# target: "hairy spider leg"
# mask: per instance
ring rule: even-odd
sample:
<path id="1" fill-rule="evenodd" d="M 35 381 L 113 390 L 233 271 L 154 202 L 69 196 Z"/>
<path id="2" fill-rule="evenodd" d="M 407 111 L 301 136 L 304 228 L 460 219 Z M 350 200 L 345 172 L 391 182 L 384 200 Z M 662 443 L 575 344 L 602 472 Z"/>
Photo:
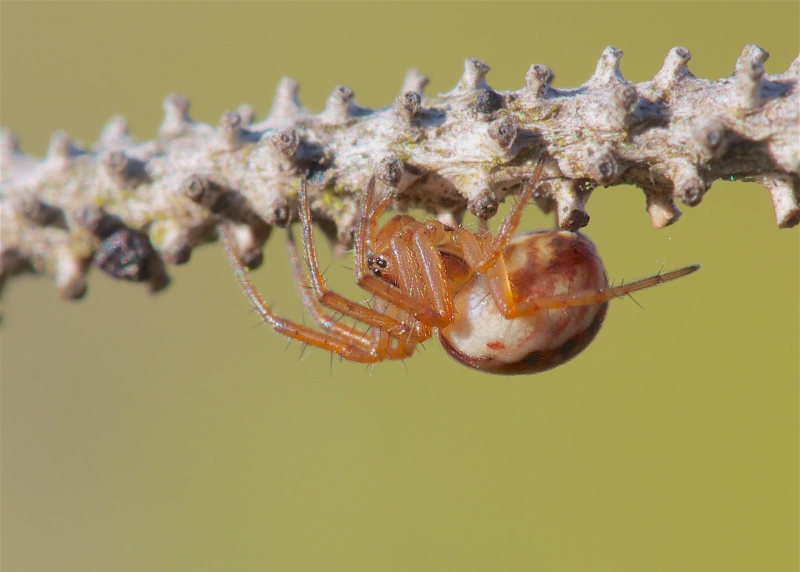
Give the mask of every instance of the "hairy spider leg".
<path id="1" fill-rule="evenodd" d="M 411 355 L 415 349 L 416 343 L 390 337 L 385 331 L 378 328 L 373 328 L 368 332 L 363 332 L 328 315 L 316 297 L 310 294 L 308 282 L 305 277 L 300 259 L 291 229 L 287 233 L 287 251 L 294 280 L 299 295 L 306 311 L 319 326 L 332 335 L 358 345 L 371 353 L 393 359 L 402 359 Z M 387 307 L 385 314 L 396 318 L 396 307 Z M 397 341 L 396 346 L 393 340 Z"/>
<path id="2" fill-rule="evenodd" d="M 391 202 L 392 196 L 389 192 L 381 199 L 376 201 L 374 192 L 375 182 L 374 176 L 370 181 L 362 203 L 360 219 L 355 244 L 356 275 L 359 286 L 370 292 L 391 306 L 395 306 L 412 315 L 414 319 L 402 322 L 388 315 L 349 300 L 329 289 L 320 271 L 317 258 L 308 198 L 304 180 L 298 195 L 300 206 L 299 212 L 303 239 L 304 252 L 308 266 L 312 289 L 320 304 L 328 308 L 385 331 L 403 344 L 425 341 L 433 334 L 430 326 L 446 325 L 452 321 L 452 310 L 443 317 L 435 309 L 430 307 L 426 298 L 412 295 L 370 273 L 366 263 L 368 244 L 374 244 L 377 232 L 377 219 Z M 397 262 L 399 268 L 405 264 L 400 258 Z M 440 272 L 442 264 L 436 259 Z M 440 281 L 446 286 L 443 276 Z"/>
<path id="3" fill-rule="evenodd" d="M 410 325 L 397 320 L 371 308 L 348 299 L 329 289 L 320 270 L 317 256 L 305 179 L 303 177 L 298 195 L 299 203 L 299 214 L 303 243 L 303 249 L 306 261 L 309 268 L 309 276 L 313 292 L 323 306 L 364 323 L 385 330 L 395 338 L 410 338 L 418 341 L 416 333 Z M 406 296 L 389 296 L 394 292 L 384 293 L 381 297 L 391 304 L 400 305 L 405 305 Z M 392 287 L 385 282 L 381 281 L 384 286 Z"/>
<path id="4" fill-rule="evenodd" d="M 544 165 L 544 155 L 538 161 L 533 173 L 518 194 L 517 201 L 512 207 L 504 219 L 493 238 L 481 242 L 465 228 L 461 227 L 457 230 L 457 236 L 464 252 L 465 260 L 474 272 L 485 274 L 490 267 L 502 259 L 502 255 L 510 239 L 514 235 L 532 195 L 540 180 Z"/>
<path id="5" fill-rule="evenodd" d="M 372 353 L 345 339 L 326 333 L 320 332 L 279 316 L 267 305 L 260 294 L 248 278 L 247 271 L 242 265 L 235 254 L 232 242 L 225 229 L 222 233 L 222 239 L 229 262 L 233 269 L 240 286 L 255 308 L 260 318 L 277 332 L 287 337 L 339 355 L 348 360 L 363 363 L 374 363 L 385 358 L 380 352 Z"/>
<path id="6" fill-rule="evenodd" d="M 454 310 L 451 294 L 440 255 L 426 234 L 425 227 L 417 222 L 411 222 L 404 231 L 396 232 L 390 239 L 391 258 L 399 274 L 399 281 L 402 290 L 424 305 L 424 311 L 415 312 L 414 317 L 428 327 L 444 327 L 452 323 Z"/>
<path id="7" fill-rule="evenodd" d="M 618 286 L 595 289 L 554 296 L 538 298 L 532 298 L 520 301 L 511 300 L 509 313 L 503 312 L 504 316 L 509 319 L 530 314 L 542 310 L 599 304 L 615 298 L 671 281 L 697 271 L 701 265 L 690 265 L 665 273 L 661 273 Z"/>
<path id="8" fill-rule="evenodd" d="M 520 221 L 524 208 L 540 178 L 544 160 L 540 158 L 533 175 L 520 193 L 518 201 L 507 215 L 493 240 L 483 242 L 467 231 L 458 234 L 465 260 L 473 271 L 486 275 L 492 296 L 496 304 L 506 319 L 529 315 L 541 310 L 599 304 L 609 300 L 685 276 L 699 269 L 699 265 L 689 266 L 663 274 L 659 274 L 616 287 L 601 288 L 542 298 L 533 298 L 517 301 L 513 294 L 503 254 Z"/>
<path id="9" fill-rule="evenodd" d="M 359 286 L 379 297 L 405 310 L 426 327 L 421 330 L 430 332 L 429 327 L 437 327 L 451 321 L 450 312 L 445 317 L 441 314 L 442 308 L 431 307 L 430 300 L 423 285 L 428 274 L 435 274 L 437 270 L 426 268 L 418 275 L 418 264 L 424 264 L 422 260 L 413 261 L 416 256 L 413 248 L 406 249 L 401 242 L 411 244 L 413 240 L 410 235 L 415 225 L 423 226 L 417 220 L 410 226 L 398 229 L 399 241 L 392 238 L 392 253 L 401 276 L 405 276 L 404 283 L 402 288 L 389 283 L 372 274 L 368 265 L 368 258 L 371 248 L 377 243 L 377 229 L 378 219 L 391 202 L 392 192 L 387 193 L 378 200 L 375 195 L 375 177 L 372 177 L 368 185 L 360 209 L 359 226 L 354 246 L 354 256 L 356 268 L 356 279 Z M 413 274 L 417 274 L 417 280 L 410 279 Z"/>
<path id="10" fill-rule="evenodd" d="M 301 299 L 304 309 L 320 327 L 329 332 L 350 340 L 353 343 L 358 344 L 366 349 L 370 348 L 374 340 L 366 334 L 335 319 L 327 314 L 324 309 L 314 296 L 309 293 L 310 286 L 304 273 L 292 232 L 290 227 L 287 233 L 287 252 L 293 279 L 295 283 L 297 292 Z"/>
<path id="11" fill-rule="evenodd" d="M 380 336 L 381 343 L 385 343 L 385 354 L 388 358 L 393 360 L 404 359 L 413 355 L 419 342 L 413 341 L 408 338 L 399 338 L 390 336 L 387 332 L 374 329 L 372 331 L 376 337 Z M 404 323 L 412 319 L 402 310 L 396 306 L 387 304 L 381 300 L 376 300 L 376 307 L 381 309 L 385 304 L 385 310 L 387 314 Z"/>
<path id="12" fill-rule="evenodd" d="M 418 221 L 401 222 L 399 218 L 389 222 L 386 226 L 394 224 L 398 226 L 390 240 L 390 253 L 400 278 L 399 286 L 392 285 L 371 273 L 368 263 L 368 256 L 377 241 L 377 229 L 378 219 L 388 206 L 392 196 L 389 192 L 382 199 L 375 200 L 375 180 L 373 176 L 367 187 L 360 211 L 359 227 L 355 244 L 356 279 L 360 287 L 410 313 L 418 323 L 419 338 L 427 339 L 432 333 L 432 327 L 445 327 L 452 322 L 454 312 L 452 298 L 441 259 L 434 245 L 428 238 L 429 227 Z"/>
<path id="13" fill-rule="evenodd" d="M 521 190 L 515 203 L 504 219 L 494 237 L 483 234 L 477 236 L 462 228 L 457 230 L 457 238 L 467 264 L 473 272 L 484 274 L 488 279 L 493 299 L 506 318 L 510 318 L 514 305 L 511 285 L 503 254 L 509 241 L 516 231 L 526 207 L 541 177 L 544 164 L 544 155 L 538 161 L 533 173 Z"/>

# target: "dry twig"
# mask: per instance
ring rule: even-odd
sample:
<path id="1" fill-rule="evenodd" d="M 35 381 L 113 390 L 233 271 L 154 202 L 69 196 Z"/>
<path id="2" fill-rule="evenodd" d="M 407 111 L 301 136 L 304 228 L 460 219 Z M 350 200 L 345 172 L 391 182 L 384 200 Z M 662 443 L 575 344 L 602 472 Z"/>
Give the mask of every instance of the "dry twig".
<path id="1" fill-rule="evenodd" d="M 63 299 L 81 298 L 86 289 L 85 275 L 91 263 L 118 279 L 147 282 L 154 292 L 169 283 L 163 263 L 184 264 L 195 246 L 216 239 L 220 222 L 234 225 L 237 255 L 251 268 L 262 262 L 261 250 L 273 226 L 286 227 L 296 216 L 295 198 L 300 178 L 306 172 L 314 186 L 313 211 L 319 225 L 339 249 L 349 247 L 358 197 L 372 174 L 399 181 L 396 208 L 421 207 L 447 223 L 458 223 L 467 209 L 480 218 L 492 217 L 503 198 L 516 191 L 543 150 L 550 156 L 535 200 L 545 212 L 554 211 L 559 228 L 577 230 L 590 221 L 584 203 L 597 186 L 632 184 L 642 188 L 654 228 L 672 225 L 681 215 L 673 199 L 694 207 L 717 178 L 760 182 L 771 194 L 778 226 L 786 228 L 800 223 L 800 99 L 798 92 L 800 57 L 782 75 L 765 75 L 763 65 L 769 54 L 756 46 L 746 46 L 731 77 L 712 81 L 696 78 L 688 71 L 689 50 L 674 47 L 653 80 L 634 85 L 625 80 L 618 69 L 622 51 L 609 47 L 603 52 L 593 76 L 577 89 L 554 89 L 548 84 L 553 74 L 544 66 L 532 65 L 521 90 L 496 93 L 486 82 L 487 65 L 467 59 L 463 76 L 453 91 L 433 98 L 422 95 L 428 79 L 415 70 L 409 71 L 395 104 L 384 110 L 365 109 L 355 104 L 352 90 L 336 86 L 321 114 L 311 115 L 297 102 L 297 83 L 286 78 L 279 84 L 272 110 L 265 120 L 254 124 L 250 107 L 224 113 L 216 128 L 190 120 L 188 100 L 172 94 L 164 101 L 165 115 L 157 140 L 139 144 L 129 138 L 124 118 L 112 118 L 92 149 L 79 149 L 63 131 L 53 135 L 47 157 L 40 162 L 20 152 L 14 134 L 2 131 L 2 154 L 0 282 L 20 272 L 52 273 Z"/>

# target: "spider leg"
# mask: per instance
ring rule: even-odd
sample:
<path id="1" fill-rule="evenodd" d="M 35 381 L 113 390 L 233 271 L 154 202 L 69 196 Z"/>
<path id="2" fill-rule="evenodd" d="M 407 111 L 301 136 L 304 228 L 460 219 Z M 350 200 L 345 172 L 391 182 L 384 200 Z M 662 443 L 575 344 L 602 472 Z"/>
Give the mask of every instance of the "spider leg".
<path id="1" fill-rule="evenodd" d="M 368 324 L 371 329 L 366 332 L 357 331 L 354 325 L 350 327 L 329 316 L 318 298 L 310 295 L 308 290 L 305 286 L 306 282 L 302 267 L 292 233 L 290 228 L 288 234 L 287 249 L 294 279 L 302 302 L 309 315 L 324 329 L 352 342 L 374 351 L 378 351 L 390 359 L 403 359 L 413 354 L 418 338 L 428 339 L 432 332 L 420 329 L 416 322 L 412 322 L 412 326 L 408 333 L 402 336 L 392 336 L 389 331 Z M 404 324 L 408 320 L 400 320 L 397 315 L 398 311 L 396 306 L 386 305 L 380 315 Z"/>
<path id="2" fill-rule="evenodd" d="M 287 252 L 294 281 L 305 310 L 321 328 L 349 340 L 354 343 L 366 348 L 370 347 L 373 341 L 371 337 L 354 328 L 341 323 L 326 313 L 316 297 L 310 295 L 306 279 L 303 273 L 302 267 L 295 243 L 290 228 L 287 234 Z"/>
<path id="3" fill-rule="evenodd" d="M 385 359 L 385 353 L 376 348 L 377 351 L 368 351 L 354 344 L 350 341 L 331 333 L 320 332 L 279 316 L 266 304 L 260 294 L 249 280 L 246 269 L 240 263 L 236 255 L 231 241 L 226 232 L 222 232 L 222 238 L 226 253 L 240 286 L 251 302 L 262 320 L 280 334 L 309 345 L 335 353 L 348 360 L 363 363 L 373 363 Z"/>
<path id="4" fill-rule="evenodd" d="M 453 321 L 453 305 L 439 253 L 426 235 L 426 226 L 418 223 L 399 228 L 390 241 L 391 258 L 398 275 L 398 284 L 393 284 L 372 274 L 368 261 L 371 247 L 377 242 L 377 223 L 379 215 L 387 208 L 392 195 L 388 193 L 378 201 L 375 197 L 375 182 L 373 177 L 368 186 L 361 206 L 358 233 L 354 244 L 357 282 L 359 286 L 383 300 L 404 310 L 414 317 L 415 329 L 413 338 L 418 342 L 429 338 L 432 333 L 431 327 L 444 327 Z"/>
<path id="5" fill-rule="evenodd" d="M 498 307 L 507 318 L 511 317 L 515 303 L 503 253 L 518 226 L 525 208 L 540 179 L 545 160 L 541 156 L 531 177 L 525 184 L 519 194 L 516 202 L 501 224 L 497 233 L 493 238 L 489 238 L 485 235 L 476 235 L 462 227 L 457 230 L 457 239 L 461 246 L 465 261 L 473 272 L 484 274 L 489 281 L 491 293 Z"/>
<path id="6" fill-rule="evenodd" d="M 423 232 L 418 231 L 414 233 L 410 240 L 416 264 L 424 279 L 423 283 L 427 297 L 428 306 L 425 313 L 417 316 L 428 325 L 443 328 L 452 323 L 454 316 L 454 308 L 452 294 L 448 285 L 441 257 L 434 246 Z"/>
<path id="7" fill-rule="evenodd" d="M 306 188 L 306 182 L 303 178 L 298 196 L 300 205 L 299 212 L 305 258 L 309 268 L 309 275 L 313 291 L 321 304 L 326 307 L 374 327 L 387 330 L 390 334 L 396 337 L 408 334 L 410 330 L 409 325 L 398 321 L 373 310 L 368 307 L 350 300 L 328 288 L 320 270 L 316 252 L 310 209 Z M 394 299 L 384 296 L 389 303 L 396 303 Z"/>
<path id="8" fill-rule="evenodd" d="M 438 251 L 424 233 L 416 232 L 413 239 L 413 245 L 416 257 L 421 263 L 420 267 L 425 276 L 429 295 L 429 301 L 436 316 L 446 319 L 447 325 L 452 322 L 454 310 L 452 295 L 447 283 L 446 275 L 441 257 Z"/>
<path id="9" fill-rule="evenodd" d="M 375 199 L 375 181 L 373 176 L 366 190 L 365 197 L 361 204 L 359 226 L 356 239 L 354 243 L 354 259 L 356 266 L 356 280 L 359 286 L 392 304 L 404 309 L 420 319 L 430 314 L 430 309 L 424 296 L 420 295 L 418 281 L 408 281 L 402 288 L 394 285 L 372 274 L 368 265 L 368 258 L 371 246 L 377 241 L 377 228 L 378 218 L 386 209 L 391 199 L 391 193 L 379 200 Z M 373 209 L 372 205 L 377 202 L 377 206 Z"/>
<path id="10" fill-rule="evenodd" d="M 508 319 L 515 306 L 515 302 L 504 256 L 497 256 L 493 263 L 482 271 L 489 283 L 491 294 L 497 306 Z M 489 249 L 485 249 L 476 236 L 468 233 L 462 233 L 459 237 L 464 255 L 464 259 L 474 272 L 478 272 L 479 264 L 475 261 L 480 260 L 483 252 L 491 252 L 493 245 L 489 243 Z"/>
<path id="11" fill-rule="evenodd" d="M 326 313 L 325 309 L 317 299 L 309 293 L 302 267 L 295 243 L 290 228 L 288 232 L 287 249 L 293 277 L 301 300 L 306 311 L 320 327 L 329 332 L 371 351 L 382 351 L 388 359 L 403 359 L 413 353 L 416 343 L 408 339 L 392 337 L 386 331 L 379 328 L 373 328 L 367 332 L 356 330 L 355 325 L 351 326 L 341 323 Z M 382 314 L 397 319 L 397 308 L 389 305 Z"/>
<path id="12" fill-rule="evenodd" d="M 691 265 L 662 274 L 658 274 L 615 287 L 611 287 L 589 290 L 542 298 L 533 298 L 513 303 L 509 313 L 503 312 L 508 319 L 524 315 L 528 315 L 541 310 L 556 308 L 564 308 L 599 304 L 617 297 L 628 295 L 634 292 L 648 288 L 691 274 L 699 269 L 700 265 Z"/>
<path id="13" fill-rule="evenodd" d="M 418 230 L 395 234 L 390 241 L 390 251 L 393 267 L 397 270 L 399 284 L 404 297 L 410 299 L 402 307 L 413 316 L 427 333 L 426 339 L 430 336 L 432 327 L 444 327 L 452 322 L 454 310 L 451 296 L 439 254 L 423 233 Z M 381 298 L 385 288 L 379 285 L 380 289 L 375 295 Z M 372 285 L 368 283 L 364 288 L 370 290 Z"/>
<path id="14" fill-rule="evenodd" d="M 467 263 L 474 272 L 484 273 L 494 264 L 502 258 L 502 254 L 510 239 L 516 231 L 526 207 L 541 177 L 544 164 L 544 155 L 538 161 L 533 174 L 523 186 L 518 195 L 517 200 L 502 222 L 496 234 L 492 239 L 479 242 L 476 236 L 463 227 L 459 227 L 456 231 L 458 241 L 462 246 Z"/>
<path id="15" fill-rule="evenodd" d="M 412 355 L 414 352 L 418 342 L 412 340 L 407 337 L 403 338 L 392 337 L 388 333 L 375 330 L 373 331 L 376 338 L 380 337 L 380 342 L 386 344 L 381 346 L 385 349 L 387 357 L 392 360 L 403 359 Z M 386 313 L 399 320 L 405 323 L 409 317 L 400 315 L 400 313 L 406 314 L 394 305 L 386 305 Z M 430 332 L 426 335 L 429 339 L 431 333 Z"/>

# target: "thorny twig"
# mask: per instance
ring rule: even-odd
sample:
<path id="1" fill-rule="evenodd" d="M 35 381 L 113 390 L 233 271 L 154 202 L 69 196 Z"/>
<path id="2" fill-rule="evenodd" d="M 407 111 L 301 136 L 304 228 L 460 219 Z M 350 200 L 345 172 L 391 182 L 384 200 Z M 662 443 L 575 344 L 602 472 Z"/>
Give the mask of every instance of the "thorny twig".
<path id="1" fill-rule="evenodd" d="M 321 114 L 311 115 L 297 102 L 297 83 L 285 78 L 279 85 L 271 113 L 258 124 L 248 106 L 224 114 L 216 128 L 190 120 L 188 100 L 173 94 L 164 101 L 165 115 L 157 140 L 137 144 L 128 136 L 126 120 L 116 117 L 109 122 L 98 141 L 90 150 L 79 149 L 63 131 L 53 135 L 47 157 L 40 162 L 20 152 L 13 133 L 2 131 L 0 283 L 20 272 L 52 273 L 63 299 L 80 298 L 86 290 L 85 274 L 92 263 L 115 278 L 147 282 L 154 291 L 169 283 L 164 264 L 184 264 L 195 246 L 216 239 L 221 222 L 234 226 L 235 250 L 244 264 L 253 268 L 262 262 L 262 248 L 273 226 L 286 227 L 296 216 L 296 192 L 302 175 L 311 178 L 314 218 L 338 249 L 349 247 L 360 193 L 373 174 L 397 187 L 396 208 L 421 207 L 448 224 L 458 223 L 467 209 L 482 220 L 493 216 L 504 197 L 517 191 L 543 150 L 549 157 L 535 200 L 545 212 L 554 212 L 560 229 L 577 230 L 590 221 L 584 203 L 597 186 L 632 184 L 643 189 L 653 226 L 662 229 L 680 217 L 674 198 L 694 207 L 717 178 L 759 182 L 770 191 L 778 226 L 786 228 L 800 223 L 800 136 L 799 57 L 783 75 L 765 75 L 763 67 L 767 51 L 746 45 L 731 77 L 710 81 L 694 77 L 686 67 L 691 54 L 684 48 L 673 48 L 653 80 L 633 85 L 619 72 L 620 49 L 606 48 L 591 79 L 576 89 L 555 89 L 548 84 L 553 74 L 543 65 L 531 65 L 523 89 L 496 93 L 484 80 L 489 68 L 481 60 L 466 60 L 464 74 L 454 90 L 436 97 L 423 96 L 427 78 L 415 70 L 409 71 L 395 104 L 381 111 L 356 106 L 351 89 L 336 86 Z"/>

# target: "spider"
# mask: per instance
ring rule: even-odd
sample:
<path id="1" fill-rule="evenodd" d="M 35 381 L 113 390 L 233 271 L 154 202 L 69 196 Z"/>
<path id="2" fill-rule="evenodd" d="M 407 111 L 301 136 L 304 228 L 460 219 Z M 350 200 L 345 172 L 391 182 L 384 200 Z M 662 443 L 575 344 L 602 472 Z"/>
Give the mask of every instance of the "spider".
<path id="1" fill-rule="evenodd" d="M 321 329 L 311 328 L 278 316 L 263 299 L 248 278 L 247 271 L 234 252 L 230 239 L 223 233 L 226 252 L 239 283 L 262 320 L 283 336 L 332 352 L 353 362 L 371 363 L 410 357 L 418 344 L 431 338 L 435 329 L 443 347 L 455 360 L 475 369 L 496 374 L 526 374 L 549 370 L 576 356 L 593 340 L 602 324 L 611 299 L 682 277 L 700 269 L 696 264 L 610 288 L 604 267 L 590 239 L 578 233 L 562 231 L 539 231 L 514 235 L 525 207 L 539 181 L 544 162 L 540 159 L 531 177 L 522 186 L 519 197 L 494 235 L 486 231 L 473 232 L 462 226 L 448 226 L 434 219 L 420 221 L 408 215 L 394 215 L 378 230 L 378 220 L 394 198 L 394 187 L 379 197 L 373 175 L 362 200 L 354 240 L 355 277 L 358 285 L 372 295 L 372 305 L 357 303 L 329 289 L 318 264 L 306 183 L 303 179 L 298 195 L 302 248 L 308 272 L 304 272 L 290 229 L 287 243 L 292 270 L 305 309 Z M 327 313 L 329 309 L 369 328 L 350 327 Z"/>

